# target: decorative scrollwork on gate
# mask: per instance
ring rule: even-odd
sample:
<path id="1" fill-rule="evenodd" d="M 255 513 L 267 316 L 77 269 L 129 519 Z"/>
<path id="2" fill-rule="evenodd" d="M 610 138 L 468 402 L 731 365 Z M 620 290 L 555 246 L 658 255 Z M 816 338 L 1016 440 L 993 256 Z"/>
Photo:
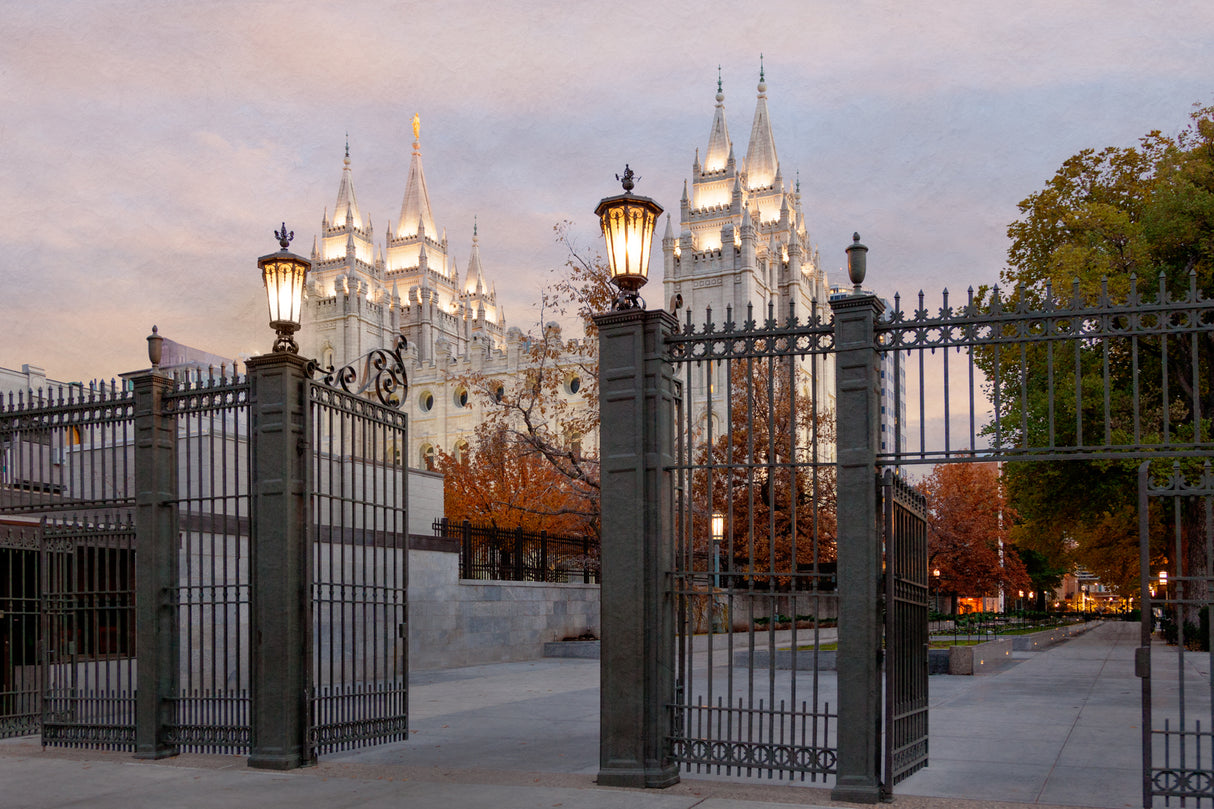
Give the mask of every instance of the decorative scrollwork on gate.
<path id="1" fill-rule="evenodd" d="M 325 373 L 321 380 L 326 385 L 338 388 L 353 395 L 362 396 L 372 394 L 384 406 L 397 407 L 404 402 L 407 390 L 407 373 L 403 355 L 407 342 L 403 335 L 398 335 L 394 346 L 391 350 L 380 348 L 375 349 L 352 363 L 337 370 L 332 368 L 324 369 Z"/>

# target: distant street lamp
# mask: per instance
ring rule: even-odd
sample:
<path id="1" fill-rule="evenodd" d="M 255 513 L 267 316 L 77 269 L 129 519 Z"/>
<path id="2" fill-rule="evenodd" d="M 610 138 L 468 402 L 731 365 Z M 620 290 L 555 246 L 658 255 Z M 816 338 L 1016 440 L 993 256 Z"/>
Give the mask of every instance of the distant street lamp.
<path id="1" fill-rule="evenodd" d="M 596 209 L 606 242 L 609 267 L 612 281 L 620 291 L 612 305 L 613 310 L 645 309 L 645 304 L 637 292 L 646 282 L 653 235 L 658 217 L 664 209 L 650 198 L 631 194 L 637 179 L 627 164 L 623 175 L 616 175 L 624 190 L 624 194 L 602 199 Z"/>
<path id="2" fill-rule="evenodd" d="M 261 270 L 269 306 L 270 324 L 278 335 L 272 351 L 297 354 L 299 349 L 292 335 L 300 328 L 303 290 L 307 273 L 311 265 L 309 261 L 288 251 L 293 232 L 288 233 L 284 221 L 281 231 L 274 231 L 281 247 L 279 252 L 260 257 L 257 264 Z"/>
<path id="3" fill-rule="evenodd" d="M 720 589 L 720 548 L 724 535 L 724 515 L 718 512 L 714 512 L 711 517 L 711 529 L 712 549 L 714 580 L 714 588 Z"/>
<path id="4" fill-rule="evenodd" d="M 939 568 L 935 568 L 933 571 L 933 575 L 935 583 L 935 605 L 937 613 L 941 612 L 939 599 L 940 591 L 941 572 Z"/>

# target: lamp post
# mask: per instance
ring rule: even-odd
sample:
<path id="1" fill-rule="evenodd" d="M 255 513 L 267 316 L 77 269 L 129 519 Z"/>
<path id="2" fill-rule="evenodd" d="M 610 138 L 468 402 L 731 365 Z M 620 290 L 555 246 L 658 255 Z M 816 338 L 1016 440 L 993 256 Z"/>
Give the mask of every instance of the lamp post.
<path id="1" fill-rule="evenodd" d="M 620 290 L 609 312 L 594 315 L 599 334 L 600 478 L 600 559 L 602 580 L 612 583 L 601 592 L 599 785 L 627 787 L 666 787 L 679 781 L 679 767 L 673 756 L 674 722 L 682 708 L 671 709 L 675 690 L 675 617 L 666 576 L 675 563 L 672 541 L 675 521 L 673 510 L 677 385 L 672 364 L 665 360 L 666 342 L 679 327 L 674 315 L 661 309 L 647 312 L 637 291 L 645 284 L 653 231 L 662 208 L 651 200 L 631 194 L 636 179 L 628 166 L 621 179 L 625 194 L 600 200 L 595 212 L 600 218 L 613 283 Z"/>
<path id="2" fill-rule="evenodd" d="M 938 567 L 933 570 L 933 576 L 935 583 L 935 602 L 936 610 L 939 614 L 941 612 L 939 599 L 940 593 L 941 571 Z"/>
<path id="3" fill-rule="evenodd" d="M 662 207 L 648 197 L 632 195 L 637 179 L 627 163 L 623 175 L 616 175 L 624 190 L 624 194 L 602 199 L 596 209 L 606 242 L 609 267 L 612 281 L 620 291 L 612 305 L 614 311 L 646 308 L 637 291 L 646 283 L 653 235 L 658 217 L 663 211 Z"/>
<path id="4" fill-rule="evenodd" d="M 250 583 L 251 681 L 250 702 L 251 724 L 249 767 L 291 770 L 311 761 L 312 748 L 307 744 L 310 704 L 307 696 L 310 684 L 311 579 L 309 572 L 307 465 L 312 459 L 307 390 L 309 361 L 300 355 L 292 334 L 299 329 L 304 284 L 310 262 L 287 251 L 292 236 L 284 224 L 276 235 L 282 250 L 258 259 L 267 294 L 271 327 L 277 332 L 273 352 L 249 358 L 246 364 L 250 381 L 250 410 L 252 479 L 258 482 L 250 522 Z"/>
<path id="5" fill-rule="evenodd" d="M 292 335 L 300 328 L 303 288 L 311 262 L 287 250 L 294 233 L 288 232 L 284 221 L 281 231 L 274 231 L 281 248 L 279 252 L 263 256 L 258 259 L 258 265 L 261 270 L 268 300 L 271 327 L 275 329 L 277 337 L 273 348 L 275 352 L 298 353 L 298 347 Z"/>
<path id="6" fill-rule="evenodd" d="M 718 512 L 714 512 L 711 517 L 712 559 L 713 557 L 713 583 L 714 589 L 720 589 L 720 548 L 724 535 L 724 515 Z"/>

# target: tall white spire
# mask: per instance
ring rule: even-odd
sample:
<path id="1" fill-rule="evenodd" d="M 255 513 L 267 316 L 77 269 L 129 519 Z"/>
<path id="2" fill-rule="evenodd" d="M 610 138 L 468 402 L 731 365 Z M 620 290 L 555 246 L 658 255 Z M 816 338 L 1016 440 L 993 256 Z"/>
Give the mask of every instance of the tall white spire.
<path id="1" fill-rule="evenodd" d="M 746 159 L 747 186 L 749 190 L 761 189 L 772 185 L 777 176 L 779 163 L 771 128 L 767 105 L 765 76 L 761 58 L 760 80 L 757 88 L 758 96 Z"/>
<path id="2" fill-rule="evenodd" d="M 488 290 L 488 286 L 485 281 L 479 248 L 478 225 L 474 220 L 474 230 L 472 242 L 471 255 L 467 269 L 464 294 L 485 294 Z"/>
<path id="3" fill-rule="evenodd" d="M 716 106 L 706 154 L 703 162 L 702 169 L 704 173 L 719 171 L 725 169 L 732 150 L 732 146 L 728 132 L 723 103 L 724 97 L 722 87 L 721 73 L 719 65 L 718 70 L 718 85 L 716 97 Z"/>
<path id="4" fill-rule="evenodd" d="M 338 191 L 334 216 L 331 226 L 337 228 L 344 228 L 348 221 L 352 221 L 353 225 L 356 229 L 363 229 L 363 221 L 357 203 L 353 186 L 348 137 L 347 136 L 343 169 Z"/>
<path id="5" fill-rule="evenodd" d="M 420 116 L 415 114 L 413 121 L 414 141 L 409 173 L 396 234 L 396 238 L 405 238 L 417 235 L 421 226 L 425 226 L 423 231 L 433 237 L 439 233 L 433 219 L 421 160 L 420 145 Z"/>

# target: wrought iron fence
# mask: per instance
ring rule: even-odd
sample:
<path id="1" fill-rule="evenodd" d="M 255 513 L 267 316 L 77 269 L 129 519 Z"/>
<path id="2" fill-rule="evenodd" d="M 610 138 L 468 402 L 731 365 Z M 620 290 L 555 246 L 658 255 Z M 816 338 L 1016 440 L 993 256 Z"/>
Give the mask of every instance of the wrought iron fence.
<path id="1" fill-rule="evenodd" d="M 827 357 L 833 346 L 832 326 L 812 313 L 809 322 L 779 321 L 770 307 L 764 324 L 757 323 L 751 308 L 740 325 L 727 308 L 723 325 L 714 324 L 710 310 L 702 327 L 687 326 L 665 342 L 681 396 L 676 417 L 674 566 L 668 578 L 676 608 L 677 680 L 673 703 L 672 757 L 691 771 L 819 781 L 835 773 L 837 754 L 838 720 L 835 682 L 823 674 L 833 667 L 836 640 L 834 407 Z M 789 616 L 787 623 L 755 621 L 756 616 Z"/>
<path id="2" fill-rule="evenodd" d="M 41 724 L 41 690 L 42 668 L 39 649 L 41 637 L 40 628 L 41 526 L 36 520 L 0 525 L 0 738 L 28 735 L 39 732 Z"/>
<path id="3" fill-rule="evenodd" d="M 134 520 L 134 393 L 112 384 L 86 389 L 74 385 L 21 393 L 0 401 L 0 514 L 23 514 L 41 520 L 38 533 L 25 535 L 26 544 L 35 540 L 38 548 L 9 548 L 9 596 L 24 593 L 13 606 L 39 607 L 39 620 L 31 622 L 27 611 L 10 628 L 19 631 L 8 639 L 4 678 L 14 690 L 8 707 L 17 712 L 5 722 L 12 728 L 41 729 L 43 744 L 132 750 L 135 741 Z M 29 715 L 30 687 L 37 687 L 38 722 Z M 36 649 L 36 663 L 29 656 Z"/>
<path id="4" fill-rule="evenodd" d="M 290 648 L 306 660 L 296 681 L 270 678 L 256 719 L 253 670 L 269 671 L 265 652 L 252 647 L 254 589 L 282 613 L 278 581 L 256 580 L 251 539 L 258 509 L 279 503 L 268 490 L 254 500 L 253 379 L 263 379 L 260 417 L 286 411 L 275 396 L 294 389 L 276 362 L 261 377 L 232 375 L 225 369 L 168 377 L 155 371 L 135 378 L 130 389 L 79 390 L 19 395 L 0 402 L 0 511 L 28 524 L 0 532 L 0 627 L 6 629 L 0 694 L 0 731 L 5 735 L 41 730 L 43 743 L 131 750 L 156 758 L 180 751 L 251 753 L 254 722 L 276 723 L 274 694 L 299 693 L 301 761 L 325 751 L 404 738 L 406 730 L 406 543 L 405 416 L 399 411 L 309 380 L 304 360 L 285 363 L 306 396 L 307 426 L 292 424 L 311 454 L 283 495 L 312 505 L 297 525 L 312 541 L 306 564 L 311 579 L 299 611 L 313 621 Z M 299 543 L 267 527 L 261 552 L 270 554 Z M 271 751 L 269 766 L 292 765 Z M 287 473 L 272 461 L 264 467 L 279 476 Z"/>
<path id="5" fill-rule="evenodd" d="M 926 498 L 887 467 L 882 484 L 882 498 L 884 510 L 885 582 L 885 760 L 883 783 L 885 790 L 892 793 L 893 786 L 928 765 L 928 678 L 929 674 L 927 508 Z"/>
<path id="6" fill-rule="evenodd" d="M 249 598 L 250 594 L 250 422 L 248 409 L 249 379 L 221 370 L 217 373 L 178 375 L 165 399 L 165 409 L 175 418 L 177 469 L 176 513 L 179 536 L 176 583 L 171 594 L 178 618 L 179 643 L 178 692 L 170 697 L 173 718 L 168 727 L 168 742 L 185 751 L 208 753 L 248 753 L 251 735 Z"/>
<path id="7" fill-rule="evenodd" d="M 319 383 L 307 383 L 312 455 L 309 461 L 309 490 L 312 494 L 310 559 L 312 608 L 309 742 L 315 754 L 407 739 L 407 497 L 404 449 L 408 442 L 403 412 Z"/>
<path id="8" fill-rule="evenodd" d="M 877 326 L 877 348 L 893 367 L 894 400 L 910 404 L 905 423 L 900 411 L 890 427 L 897 440 L 879 454 L 880 462 L 895 465 L 962 461 L 1130 458 L 1160 452 L 1174 457 L 1208 455 L 1214 451 L 1205 374 L 1209 374 L 1214 326 L 1214 300 L 1204 297 L 1192 272 L 1186 290 L 1170 290 L 1162 274 L 1153 289 L 1132 276 L 1122 295 L 1111 293 L 1107 279 L 1094 291 L 1075 282 L 1069 294 L 1057 295 L 1049 285 L 1041 297 L 1017 288 L 1010 296 L 996 288 L 987 296 L 970 289 L 964 305 L 952 306 L 946 289 L 938 307 L 929 307 L 921 291 L 914 311 L 904 310 L 900 295 Z"/>
<path id="9" fill-rule="evenodd" d="M 460 541 L 460 578 L 467 579 L 509 581 L 566 582 L 599 583 L 598 540 L 589 536 L 563 536 L 519 529 L 506 529 L 484 524 L 473 524 L 469 521 L 455 523 L 444 518 L 433 522 L 434 535 Z"/>

